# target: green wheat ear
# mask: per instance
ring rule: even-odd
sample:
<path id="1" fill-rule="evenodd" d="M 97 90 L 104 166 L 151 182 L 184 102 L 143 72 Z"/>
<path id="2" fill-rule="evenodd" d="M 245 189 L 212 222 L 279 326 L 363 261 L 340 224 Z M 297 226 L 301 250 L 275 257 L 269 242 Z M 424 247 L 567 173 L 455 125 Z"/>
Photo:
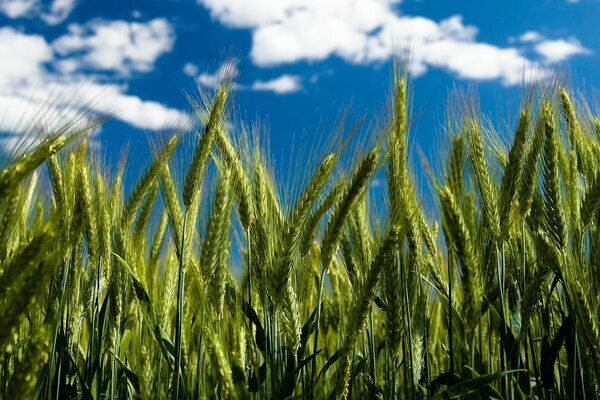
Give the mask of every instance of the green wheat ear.
<path id="1" fill-rule="evenodd" d="M 469 156 L 475 175 L 477 185 L 481 198 L 481 205 L 484 217 L 488 228 L 493 237 L 497 239 L 500 235 L 500 224 L 497 200 L 498 198 L 495 187 L 492 182 L 489 172 L 484 150 L 483 138 L 481 132 L 481 128 L 475 121 L 471 121 L 468 126 L 469 138 Z"/>
<path id="2" fill-rule="evenodd" d="M 454 249 L 460 262 L 463 288 L 465 293 L 464 298 L 464 308 L 468 321 L 474 324 L 478 318 L 477 317 L 483 293 L 483 287 L 482 278 L 479 271 L 478 257 L 473 246 L 472 238 L 461 211 L 458 206 L 450 190 L 445 186 L 440 193 L 442 204 L 442 210 L 445 222 L 444 227 L 450 247 Z"/>
<path id="3" fill-rule="evenodd" d="M 545 199 L 544 200 L 547 228 L 551 234 L 553 239 L 560 248 L 565 248 L 566 244 L 567 238 L 560 184 L 558 152 L 559 143 L 556 130 L 551 103 L 546 103 L 543 108 L 540 120 L 545 137 L 543 152 L 543 186 Z"/>

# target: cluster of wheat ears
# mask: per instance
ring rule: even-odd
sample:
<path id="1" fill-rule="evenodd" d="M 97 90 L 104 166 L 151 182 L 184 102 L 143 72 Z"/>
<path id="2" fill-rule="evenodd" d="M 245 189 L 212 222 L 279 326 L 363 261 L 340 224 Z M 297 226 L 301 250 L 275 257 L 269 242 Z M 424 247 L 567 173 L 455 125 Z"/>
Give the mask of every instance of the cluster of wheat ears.
<path id="1" fill-rule="evenodd" d="M 374 125 L 373 146 L 359 151 L 352 168 L 342 168 L 345 145 L 322 157 L 286 197 L 282 193 L 285 186 L 276 181 L 264 151 L 235 137 L 230 130 L 230 85 L 226 81 L 210 96 L 193 104 L 199 120 L 189 163 L 179 171 L 173 157 L 180 136 L 175 135 L 156 148 L 152 162 L 130 190 L 122 187 L 124 165 L 111 177 L 101 169 L 84 135 L 91 125 L 75 131 L 69 127 L 45 136 L 36 146 L 4 163 L 0 178 L 0 399 L 74 399 L 335 398 L 444 399 L 462 396 L 473 398 L 599 398 L 600 386 L 600 122 L 583 103 L 575 105 L 564 88 L 556 85 L 528 92 L 506 147 L 475 107 L 466 107 L 447 124 L 449 150 L 441 172 L 428 174 L 438 212 L 426 216 L 407 155 L 409 121 L 406 74 L 396 72 L 387 121 Z M 384 176 L 383 199 L 373 199 L 371 188 L 375 175 Z"/>

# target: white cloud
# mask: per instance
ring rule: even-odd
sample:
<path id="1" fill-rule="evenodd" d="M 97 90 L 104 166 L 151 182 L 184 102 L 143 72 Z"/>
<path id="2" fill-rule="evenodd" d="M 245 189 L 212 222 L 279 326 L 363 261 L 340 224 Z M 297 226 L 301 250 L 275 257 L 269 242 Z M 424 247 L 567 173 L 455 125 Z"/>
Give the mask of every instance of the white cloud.
<path id="1" fill-rule="evenodd" d="M 548 39 L 543 35 L 536 31 L 528 31 L 518 37 L 519 42 L 531 45 L 532 50 L 543 58 L 546 63 L 550 64 L 566 60 L 573 56 L 591 54 L 591 50 L 584 47 L 576 38 L 562 39 Z"/>
<path id="2" fill-rule="evenodd" d="M 255 64 L 262 67 L 306 61 L 320 61 L 332 56 L 338 56 L 348 63 L 363 64 L 388 60 L 399 46 L 411 46 L 412 69 L 413 74 L 422 74 L 432 67 L 448 70 L 465 79 L 490 80 L 500 80 L 506 83 L 521 83 L 523 76 L 539 80 L 547 71 L 546 67 L 536 67 L 536 61 L 527 57 L 520 48 L 512 47 L 501 47 L 477 40 L 478 31 L 476 27 L 464 24 L 461 16 L 455 15 L 441 21 L 435 21 L 426 17 L 401 15 L 398 10 L 399 0 L 279 0 L 275 2 L 268 0 L 196 0 L 209 10 L 212 18 L 229 27 L 251 30 L 252 38 L 250 57 Z M 576 54 L 572 52 L 565 56 Z"/>
<path id="3" fill-rule="evenodd" d="M 0 0 L 0 12 L 13 19 L 27 17 L 36 17 L 40 18 L 50 25 L 56 25 L 62 23 L 70 15 L 78 0 L 54 0 L 50 2 L 46 2 L 38 0 Z"/>
<path id="4" fill-rule="evenodd" d="M 41 17 L 44 21 L 50 25 L 57 25 L 61 23 L 70 15 L 76 4 L 77 0 L 54 0 L 49 6 L 47 10 L 41 13 Z"/>
<path id="5" fill-rule="evenodd" d="M 79 73 L 66 73 L 56 66 L 58 62 L 63 66 L 73 61 L 77 69 L 79 59 L 59 58 L 55 48 L 41 36 L 27 34 L 11 28 L 0 28 L 0 59 L 9 61 L 0 63 L 0 132 L 10 132 L 17 137 L 28 131 L 36 130 L 36 126 L 55 127 L 73 119 L 79 119 L 89 114 L 110 115 L 116 119 L 138 128 L 155 130 L 164 128 L 187 127 L 192 123 L 188 114 L 153 101 L 149 101 L 128 93 L 128 85 L 99 81 L 94 75 Z"/>
<path id="6" fill-rule="evenodd" d="M 526 43 L 531 42 L 538 42 L 544 40 L 544 36 L 539 33 L 540 32 L 534 31 L 528 31 L 519 36 L 519 41 L 522 42 Z"/>
<path id="7" fill-rule="evenodd" d="M 542 56 L 549 62 L 556 62 L 563 61 L 575 55 L 582 55 L 591 54 L 590 50 L 584 47 L 575 39 L 563 40 L 565 39 L 558 39 L 556 40 L 545 40 L 539 43 L 535 47 L 535 51 Z"/>
<path id="8" fill-rule="evenodd" d="M 39 0 L 0 0 L 0 12 L 10 18 L 20 18 L 31 14 L 34 10 Z"/>
<path id="9" fill-rule="evenodd" d="M 297 76 L 285 74 L 277 78 L 271 80 L 265 81 L 258 80 L 253 83 L 251 87 L 252 90 L 261 91 L 269 91 L 273 92 L 277 94 L 282 94 L 293 93 L 298 91 L 302 89 L 301 79 Z"/>
<path id="10" fill-rule="evenodd" d="M 9 88 L 15 88 L 30 83 L 36 77 L 41 75 L 45 68 L 45 64 L 53 60 L 53 50 L 42 36 L 24 34 L 11 28 L 0 28 L 0 60 L 4 60 L 0 64 L 0 87 Z"/>
<path id="11" fill-rule="evenodd" d="M 60 55 L 70 57 L 78 61 L 78 69 L 84 69 L 89 68 L 97 70 L 116 72 L 125 76 L 129 75 L 133 72 L 149 72 L 159 57 L 172 49 L 175 40 L 175 36 L 172 26 L 164 19 L 158 18 L 145 23 L 121 21 L 107 21 L 97 20 L 84 25 L 73 24 L 69 26 L 69 33 L 60 37 L 52 44 Z"/>
<path id="12" fill-rule="evenodd" d="M 199 72 L 199 70 L 198 66 L 192 63 L 189 62 L 184 65 L 183 70 L 184 74 L 188 76 L 193 77 L 197 76 Z"/>

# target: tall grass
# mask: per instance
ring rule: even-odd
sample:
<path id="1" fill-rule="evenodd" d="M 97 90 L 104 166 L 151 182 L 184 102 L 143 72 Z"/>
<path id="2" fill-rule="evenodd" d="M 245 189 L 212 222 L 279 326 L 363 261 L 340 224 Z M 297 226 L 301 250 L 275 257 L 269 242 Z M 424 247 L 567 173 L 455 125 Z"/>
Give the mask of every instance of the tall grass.
<path id="1" fill-rule="evenodd" d="M 132 188 L 122 186 L 124 163 L 112 177 L 105 173 L 86 141 L 86 130 L 67 128 L 45 137 L 36 146 L 4 163 L 0 177 L 0 399 L 76 399 L 335 398 L 443 399 L 464 396 L 472 398 L 598 398 L 600 393 L 600 122 L 583 101 L 574 101 L 565 88 L 532 90 L 510 132 L 496 132 L 473 103 L 453 113 L 448 128 L 449 151 L 438 174 L 430 174 L 433 202 L 420 196 L 423 183 L 414 177 L 409 145 L 411 120 L 406 72 L 397 72 L 387 121 L 371 126 L 372 148 L 359 148 L 350 166 L 345 145 L 322 157 L 303 171 L 306 183 L 292 188 L 276 179 L 264 148 L 231 132 L 229 82 L 193 106 L 199 117 L 189 166 L 171 157 L 182 142 L 177 134 L 155 149 L 154 158 Z M 425 204 L 437 204 L 437 211 L 428 215 Z"/>

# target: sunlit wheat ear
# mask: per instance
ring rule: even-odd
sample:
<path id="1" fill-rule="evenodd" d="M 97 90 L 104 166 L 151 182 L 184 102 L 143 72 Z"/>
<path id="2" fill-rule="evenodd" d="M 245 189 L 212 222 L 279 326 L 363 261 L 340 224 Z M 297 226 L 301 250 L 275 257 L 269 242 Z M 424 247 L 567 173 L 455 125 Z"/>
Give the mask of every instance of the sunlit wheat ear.
<path id="1" fill-rule="evenodd" d="M 448 245 L 455 249 L 456 253 L 460 262 L 463 288 L 465 294 L 464 299 L 465 314 L 469 316 L 469 321 L 475 322 L 478 310 L 483 292 L 477 254 L 474 249 L 471 235 L 460 210 L 452 194 L 448 188 L 444 186 L 440 193 L 442 204 L 442 210 L 444 218 L 444 227 L 447 238 L 451 241 Z"/>
<path id="2" fill-rule="evenodd" d="M 140 211 L 138 218 L 135 224 L 134 233 L 136 240 L 143 245 L 145 237 L 144 237 L 146 228 L 148 224 L 154 204 L 158 194 L 159 188 L 159 183 L 156 179 L 151 185 L 149 189 Z"/>
<path id="3" fill-rule="evenodd" d="M 522 171 L 526 149 L 526 145 L 530 126 L 530 106 L 528 105 L 525 109 L 521 110 L 514 136 L 512 145 L 509 151 L 507 164 L 502 177 L 500 192 L 500 213 L 502 228 L 502 232 L 505 233 L 510 229 L 513 218 L 513 208 L 516 204 L 516 200 L 519 188 L 518 185 L 520 183 L 518 178 Z"/>
<path id="4" fill-rule="evenodd" d="M 398 245 L 399 228 L 393 226 L 389 230 L 384 240 L 380 246 L 378 253 L 370 267 L 365 281 L 365 285 L 356 300 L 350 318 L 350 324 L 341 349 L 339 372 L 336 386 L 337 398 L 342 399 L 347 398 L 349 387 L 349 383 L 352 354 L 354 349 L 355 344 L 366 320 L 368 309 L 374 298 L 380 275 L 383 270 L 391 267 L 395 250 Z"/>
<path id="5" fill-rule="evenodd" d="M 469 156 L 476 180 L 477 185 L 481 199 L 481 206 L 487 226 L 494 238 L 498 238 L 500 234 L 500 223 L 498 210 L 497 195 L 496 189 L 492 182 L 489 171 L 484 151 L 484 146 L 481 128 L 476 121 L 470 121 L 467 128 L 469 135 Z"/>
<path id="6" fill-rule="evenodd" d="M 222 160 L 231 171 L 233 182 L 233 189 L 238 206 L 237 208 L 240 215 L 240 219 L 244 229 L 248 230 L 254 217 L 254 208 L 252 192 L 252 185 L 247 172 L 235 149 L 229 136 L 225 129 L 219 129 L 215 140 L 217 149 Z"/>
<path id="7" fill-rule="evenodd" d="M 89 258 L 93 265 L 99 267 L 99 239 L 97 215 L 94 211 L 96 203 L 92 191 L 92 182 L 89 171 L 87 167 L 86 156 L 86 145 L 80 147 L 77 159 L 77 186 L 80 211 L 83 217 L 87 242 L 87 249 L 89 254 Z"/>
<path id="8" fill-rule="evenodd" d="M 226 278 L 222 263 L 223 259 L 223 252 L 227 252 L 226 243 L 228 243 L 227 230 L 225 227 L 229 227 L 230 199 L 230 195 L 231 175 L 229 170 L 224 170 L 221 174 L 217 187 L 212 206 L 211 214 L 206 227 L 206 236 L 202 246 L 202 250 L 200 262 L 203 270 L 204 280 L 208 285 L 208 295 L 211 300 L 211 305 L 218 316 L 222 315 L 225 281 Z"/>
<path id="9" fill-rule="evenodd" d="M 581 205 L 580 216 L 581 214 L 581 220 L 584 227 L 588 226 L 590 224 L 600 208 L 600 174 L 597 174 L 595 178 L 589 183 L 585 191 Z"/>
<path id="10" fill-rule="evenodd" d="M 182 211 L 178 193 L 169 164 L 166 161 L 161 164 L 161 192 L 165 206 L 169 216 L 169 223 L 177 251 L 179 253 L 181 249 L 183 223 L 184 215 Z"/>
<path id="11" fill-rule="evenodd" d="M 322 162 L 317 168 L 293 207 L 286 223 L 286 228 L 284 240 L 282 241 L 283 249 L 279 255 L 280 259 L 274 276 L 275 282 L 275 292 L 278 292 L 287 285 L 293 265 L 293 253 L 296 249 L 296 243 L 298 239 L 316 199 L 332 173 L 336 160 L 335 154 L 330 154 L 324 158 Z"/>
<path id="12" fill-rule="evenodd" d="M 540 118 L 545 137 L 543 155 L 543 180 L 544 200 L 547 228 L 553 239 L 560 248 L 564 249 L 566 245 L 567 237 L 562 200 L 559 169 L 558 151 L 559 142 L 553 115 L 551 103 L 545 103 Z"/>
<path id="13" fill-rule="evenodd" d="M 525 153 L 523 157 L 522 172 L 517 178 L 519 209 L 520 216 L 523 218 L 528 216 L 530 212 L 533 199 L 538 192 L 538 162 L 540 158 L 545 141 L 545 133 L 541 119 L 539 116 L 534 129 L 534 133 L 529 143 L 526 144 Z"/>
<path id="14" fill-rule="evenodd" d="M 161 216 L 156 230 L 154 236 L 150 253 L 150 261 L 151 265 L 155 265 L 157 263 L 163 247 L 165 239 L 165 236 L 168 224 L 168 216 L 167 212 L 163 211 Z"/>
<path id="15" fill-rule="evenodd" d="M 576 157 L 577 170 L 587 177 L 589 171 L 593 168 L 589 164 L 593 158 L 592 153 L 593 149 L 589 146 L 587 138 L 583 134 L 581 125 L 574 105 L 566 89 L 561 87 L 560 94 L 562 116 L 567 128 L 567 132 L 571 148 L 574 150 Z"/>
<path id="16" fill-rule="evenodd" d="M 55 201 L 57 208 L 63 206 L 65 194 L 64 195 L 65 190 L 64 185 L 61 169 L 59 165 L 58 156 L 55 154 L 48 158 L 47 164 L 53 192 Z"/>
<path id="17" fill-rule="evenodd" d="M 322 201 L 308 218 L 300 238 L 300 255 L 303 256 L 307 254 L 314 242 L 317 231 L 318 225 L 321 220 L 328 210 L 332 208 L 346 185 L 345 181 L 340 179 L 330 190 Z"/>
<path id="18" fill-rule="evenodd" d="M 396 223 L 401 216 L 402 210 L 406 204 L 404 200 L 406 196 L 405 191 L 408 178 L 406 166 L 407 150 L 407 129 L 406 78 L 396 78 L 395 96 L 392 113 L 393 117 L 388 150 L 389 154 L 387 174 L 388 187 L 390 203 L 390 212 Z"/>
<path id="19" fill-rule="evenodd" d="M 462 134 L 458 133 L 452 137 L 452 145 L 451 150 L 448 176 L 447 180 L 449 188 L 457 199 L 459 199 L 463 196 L 464 184 L 464 140 Z"/>
<path id="20" fill-rule="evenodd" d="M 206 329 L 206 334 L 208 346 L 208 349 L 211 355 L 211 359 L 214 370 L 216 372 L 218 381 L 223 390 L 223 394 L 226 398 L 230 398 L 234 399 L 238 397 L 234 386 L 231 367 L 221 340 L 216 334 L 210 331 L 210 329 Z"/>
<path id="21" fill-rule="evenodd" d="M 199 195 L 200 186 L 209 158 L 210 153 L 214 138 L 224 122 L 224 111 L 229 93 L 229 89 L 228 84 L 222 84 L 218 89 L 213 100 L 210 105 L 210 113 L 203 132 L 196 147 L 187 175 L 186 174 L 183 190 L 183 202 L 186 209 L 189 209 L 194 197 Z"/>

